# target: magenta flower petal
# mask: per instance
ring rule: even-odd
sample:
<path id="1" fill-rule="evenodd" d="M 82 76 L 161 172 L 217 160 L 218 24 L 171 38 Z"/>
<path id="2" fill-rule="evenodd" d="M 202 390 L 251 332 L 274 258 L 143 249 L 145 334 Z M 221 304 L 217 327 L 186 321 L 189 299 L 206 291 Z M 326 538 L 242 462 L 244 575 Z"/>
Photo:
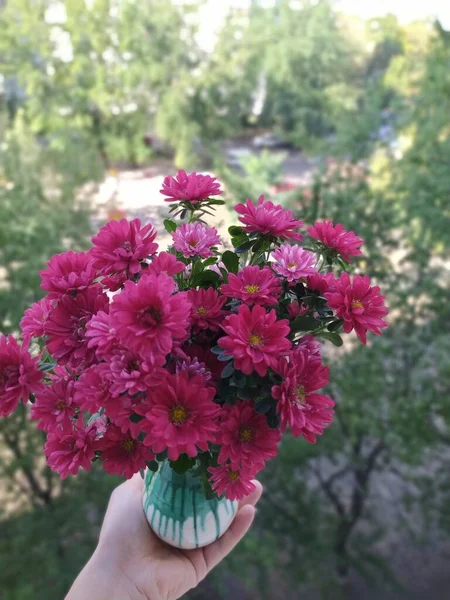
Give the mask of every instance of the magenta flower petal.
<path id="1" fill-rule="evenodd" d="M 276 312 L 272 309 L 268 314 L 263 307 L 256 305 L 251 309 L 246 305 L 241 305 L 237 314 L 231 314 L 226 319 L 223 328 L 227 335 L 218 339 L 218 343 L 228 355 L 233 356 L 235 367 L 249 376 L 255 370 L 260 376 L 265 376 L 269 367 L 274 368 L 280 355 L 287 354 L 291 348 L 291 342 L 286 338 L 290 331 L 288 320 L 276 320 Z"/>
<path id="2" fill-rule="evenodd" d="M 220 244 L 221 241 L 215 228 L 208 227 L 201 223 L 191 223 L 179 226 L 172 234 L 174 248 L 184 256 L 188 258 L 199 256 L 203 258 L 208 258 L 215 255 L 211 248 Z"/>
<path id="3" fill-rule="evenodd" d="M 281 286 L 280 281 L 276 278 L 268 267 L 261 268 L 257 266 L 246 266 L 236 275 L 230 272 L 228 282 L 222 285 L 220 289 L 221 293 L 231 298 L 239 299 L 250 306 L 254 304 L 265 305 L 275 305 L 281 292 Z"/>
<path id="4" fill-rule="evenodd" d="M 384 303 L 384 296 L 380 295 L 380 290 L 378 286 L 370 286 L 370 277 L 355 275 L 352 282 L 347 273 L 343 273 L 335 282 L 334 290 L 325 293 L 329 307 L 336 311 L 336 315 L 344 320 L 344 332 L 349 333 L 354 329 L 363 344 L 366 344 L 366 334 L 368 330 L 377 335 L 381 335 L 381 330 L 389 324 L 383 319 L 388 313 L 388 309 Z"/>
<path id="5" fill-rule="evenodd" d="M 320 241 L 325 246 L 335 251 L 343 257 L 346 261 L 351 262 L 351 256 L 360 256 L 362 253 L 359 248 L 365 242 L 352 231 L 346 231 L 340 223 L 334 224 L 330 221 L 318 221 L 311 227 L 307 231 L 310 236 Z"/>
<path id="6" fill-rule="evenodd" d="M 167 196 L 166 201 L 169 202 L 182 201 L 195 203 L 213 196 L 221 194 L 220 184 L 213 177 L 206 175 L 198 174 L 194 172 L 188 175 L 185 171 L 179 170 L 176 177 L 165 177 L 160 193 Z"/>
<path id="7" fill-rule="evenodd" d="M 245 225 L 244 230 L 248 232 L 258 232 L 267 235 L 271 235 L 286 240 L 301 240 L 303 236 L 294 230 L 304 226 L 303 221 L 296 219 L 291 211 L 283 209 L 282 206 L 273 204 L 271 201 L 265 201 L 264 196 L 260 196 L 255 206 L 249 198 L 246 204 L 240 203 L 235 206 L 235 211 L 240 215 L 239 221 Z"/>

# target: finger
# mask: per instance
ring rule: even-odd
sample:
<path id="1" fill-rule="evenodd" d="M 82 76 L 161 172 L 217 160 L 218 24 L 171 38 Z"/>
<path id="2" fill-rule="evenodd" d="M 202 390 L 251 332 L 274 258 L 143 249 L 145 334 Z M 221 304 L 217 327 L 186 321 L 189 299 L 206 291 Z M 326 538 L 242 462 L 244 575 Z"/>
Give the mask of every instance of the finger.
<path id="1" fill-rule="evenodd" d="M 100 542 L 107 536 L 123 528 L 125 524 L 134 521 L 141 523 L 145 520 L 142 508 L 142 491 L 143 483 L 138 473 L 137 474 L 114 489 L 110 498 L 100 534 Z M 123 518 L 125 514 L 127 518 Z"/>
<path id="2" fill-rule="evenodd" d="M 108 507 L 108 509 L 115 506 L 130 502 L 135 503 L 139 498 L 139 502 L 142 494 L 143 482 L 139 474 L 136 474 L 114 489 L 111 495 Z"/>
<path id="3" fill-rule="evenodd" d="M 247 504 L 239 509 L 236 516 L 227 532 L 220 538 L 212 544 L 208 546 L 203 550 L 208 571 L 215 567 L 223 558 L 229 554 L 232 550 L 244 536 L 252 524 L 256 511 L 253 505 Z"/>
<path id="4" fill-rule="evenodd" d="M 141 494 L 144 486 L 144 481 L 140 474 L 141 473 L 135 473 L 132 477 L 123 484 L 124 486 L 128 486 L 129 489 L 134 491 L 134 493 L 139 492 L 139 494 Z"/>
<path id="5" fill-rule="evenodd" d="M 263 489 L 261 483 L 256 480 L 251 481 L 255 486 L 254 491 L 244 498 L 239 502 L 239 509 L 248 504 L 255 506 L 259 500 L 261 496 Z"/>

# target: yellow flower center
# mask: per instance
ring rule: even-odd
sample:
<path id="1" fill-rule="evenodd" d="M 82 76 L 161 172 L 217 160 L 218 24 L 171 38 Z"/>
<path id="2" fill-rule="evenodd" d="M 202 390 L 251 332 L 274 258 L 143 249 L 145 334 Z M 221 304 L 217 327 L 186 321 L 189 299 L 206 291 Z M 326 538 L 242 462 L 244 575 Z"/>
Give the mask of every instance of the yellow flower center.
<path id="1" fill-rule="evenodd" d="M 136 444 L 135 440 L 129 438 L 125 440 L 122 445 L 123 449 L 128 453 L 131 453 L 134 449 Z"/>
<path id="2" fill-rule="evenodd" d="M 246 285 L 244 288 L 247 293 L 255 293 L 259 292 L 260 288 L 260 286 L 256 285 Z"/>
<path id="3" fill-rule="evenodd" d="M 239 472 L 237 471 L 232 470 L 228 472 L 228 479 L 232 482 L 236 481 L 239 477 Z"/>
<path id="4" fill-rule="evenodd" d="M 252 347 L 259 346 L 264 346 L 262 337 L 256 334 L 251 334 L 249 340 L 250 344 Z"/>
<path id="5" fill-rule="evenodd" d="M 178 405 L 171 410 L 170 415 L 170 419 L 174 424 L 179 425 L 183 423 L 187 420 L 188 416 L 188 414 L 184 406 Z"/>
<path id="6" fill-rule="evenodd" d="M 364 307 L 363 303 L 359 300 L 354 300 L 352 303 L 352 308 L 357 308 L 364 309 Z"/>
<path id="7" fill-rule="evenodd" d="M 291 262 L 287 264 L 287 268 L 297 268 L 298 265 L 295 263 Z"/>
<path id="8" fill-rule="evenodd" d="M 195 247 L 197 246 L 198 241 L 193 239 L 188 242 L 189 246 L 194 248 Z"/>
<path id="9" fill-rule="evenodd" d="M 305 404 L 306 398 L 306 392 L 303 386 L 300 385 L 296 388 L 295 393 L 296 399 L 301 405 Z"/>
<path id="10" fill-rule="evenodd" d="M 241 429 L 239 433 L 239 437 L 241 441 L 248 442 L 252 441 L 253 437 L 253 432 L 250 427 L 246 427 Z"/>
<path id="11" fill-rule="evenodd" d="M 204 306 L 200 306 L 197 310 L 198 314 L 202 315 L 206 315 L 208 311 Z"/>
<path id="12" fill-rule="evenodd" d="M 64 400 L 58 400 L 55 405 L 55 407 L 59 410 L 60 410 L 64 409 L 66 405 L 65 404 Z"/>

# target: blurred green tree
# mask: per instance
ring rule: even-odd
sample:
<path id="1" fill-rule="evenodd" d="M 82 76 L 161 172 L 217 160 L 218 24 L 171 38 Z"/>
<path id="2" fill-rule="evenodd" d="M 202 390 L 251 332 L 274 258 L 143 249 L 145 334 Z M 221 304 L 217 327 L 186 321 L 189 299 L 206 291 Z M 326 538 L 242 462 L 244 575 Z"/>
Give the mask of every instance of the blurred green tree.
<path id="1" fill-rule="evenodd" d="M 83 196 L 82 184 L 96 179 L 102 174 L 102 164 L 92 146 L 84 147 L 83 140 L 63 131 L 44 145 L 28 127 L 26 116 L 19 107 L 10 126 L 5 112 L 0 112 L 0 277 L 0 333 L 17 333 L 19 320 L 27 307 L 42 296 L 39 273 L 51 255 L 69 248 L 80 249 L 85 247 L 90 230 L 88 201 Z M 63 484 L 46 466 L 43 455 L 44 436 L 29 419 L 27 411 L 23 408 L 12 417 L 0 420 L 0 584 L 3 598 L 10 600 L 49 598 L 49 593 L 54 593 L 54 598 L 61 598 L 84 560 L 89 548 L 95 543 L 95 531 L 76 524 L 78 518 L 86 522 L 90 496 L 95 496 L 97 487 L 90 481 Z M 114 483 L 106 480 L 104 488 L 100 477 L 96 505 L 104 503 L 105 491 Z M 25 551 L 32 553 L 24 571 L 22 558 Z M 45 561 L 37 560 L 37 556 L 45 556 Z"/>

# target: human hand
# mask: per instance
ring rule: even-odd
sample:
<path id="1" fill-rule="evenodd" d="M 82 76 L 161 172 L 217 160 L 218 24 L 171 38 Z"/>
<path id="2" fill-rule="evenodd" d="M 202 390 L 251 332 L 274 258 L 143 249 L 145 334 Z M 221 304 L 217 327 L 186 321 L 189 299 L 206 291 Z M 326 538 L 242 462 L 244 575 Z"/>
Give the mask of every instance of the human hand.
<path id="1" fill-rule="evenodd" d="M 180 550 L 167 545 L 158 538 L 149 527 L 142 508 L 142 498 L 143 481 L 138 474 L 114 490 L 108 506 L 96 551 L 75 582 L 65 600 L 176 600 L 200 582 L 235 546 L 249 529 L 255 514 L 255 505 L 262 494 L 262 485 L 255 481 L 256 490 L 246 498 L 241 501 L 235 518 L 227 532 L 219 539 L 210 545 L 203 548 L 192 550 Z"/>

